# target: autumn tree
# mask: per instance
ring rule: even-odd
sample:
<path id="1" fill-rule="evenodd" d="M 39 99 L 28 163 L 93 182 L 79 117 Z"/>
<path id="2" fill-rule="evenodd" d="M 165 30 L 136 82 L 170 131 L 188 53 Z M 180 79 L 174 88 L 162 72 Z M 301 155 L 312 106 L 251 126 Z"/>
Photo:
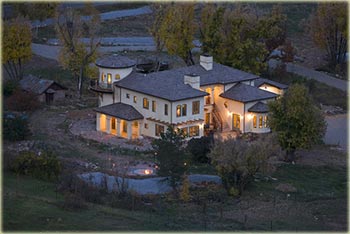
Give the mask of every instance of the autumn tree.
<path id="1" fill-rule="evenodd" d="M 300 84 L 295 84 L 290 86 L 288 90 L 281 98 L 269 103 L 269 126 L 278 136 L 278 140 L 282 149 L 287 151 L 286 152 L 285 160 L 291 162 L 295 160 L 295 150 L 301 148 L 308 148 L 314 144 L 319 143 L 322 139 L 325 133 L 326 127 L 326 123 L 322 114 L 318 107 L 316 107 L 311 98 L 306 87 Z"/>
<path id="2" fill-rule="evenodd" d="M 158 45 L 164 44 L 164 46 L 167 50 L 169 54 L 173 55 L 177 55 L 184 60 L 187 65 L 189 66 L 194 64 L 192 52 L 194 45 L 193 43 L 196 26 L 194 20 L 194 4 L 190 3 L 177 3 L 169 6 L 162 12 L 161 16 L 156 17 L 155 26 L 156 27 L 152 34 L 156 39 Z"/>
<path id="3" fill-rule="evenodd" d="M 155 140 L 152 144 L 154 151 L 155 151 L 156 159 L 159 165 L 159 169 L 157 173 L 160 176 L 164 176 L 168 177 L 168 182 L 175 192 L 179 183 L 187 170 L 188 166 L 188 155 L 185 149 L 184 140 L 185 136 L 181 130 L 176 130 L 170 125 L 165 133 L 161 133 L 161 137 Z"/>
<path id="4" fill-rule="evenodd" d="M 203 9 L 200 29 L 201 40 L 203 44 L 203 52 L 207 52 L 213 55 L 215 60 L 223 64 L 252 73 L 259 74 L 267 67 L 266 63 L 272 50 L 283 44 L 285 37 L 285 25 L 286 17 L 282 13 L 280 7 L 274 6 L 269 14 L 257 15 L 248 5 L 239 5 L 233 10 L 227 8 L 224 12 L 222 8 L 216 8 L 213 6 L 209 6 Z"/>
<path id="5" fill-rule="evenodd" d="M 90 11 L 91 15 L 83 20 L 77 10 L 70 8 L 61 9 L 57 11 L 56 20 L 56 30 L 60 40 L 63 45 L 62 49 L 60 50 L 59 59 L 64 68 L 70 70 L 77 81 L 77 88 L 78 96 L 81 97 L 83 88 L 82 87 L 84 78 L 89 70 L 89 64 L 95 61 L 97 56 L 97 48 L 99 47 L 100 39 L 98 38 L 98 34 L 100 27 L 100 18 L 98 12 L 91 4 L 86 4 L 85 11 Z M 82 39 L 84 37 L 88 39 L 87 43 L 83 43 Z"/>
<path id="6" fill-rule="evenodd" d="M 13 20 L 4 22 L 3 28 L 2 39 L 3 43 L 2 48 L 2 62 L 7 73 L 12 80 L 17 81 L 23 78 L 23 64 L 31 58 L 32 54 L 31 45 L 31 41 L 32 37 L 30 24 L 27 20 L 22 17 L 18 17 Z"/>
<path id="7" fill-rule="evenodd" d="M 347 21 L 348 17 L 347 13 L 348 11 L 348 7 L 347 3 L 336 2 L 338 3 L 320 3 L 317 8 L 316 12 L 311 16 L 310 22 L 310 26 L 311 34 L 315 43 L 321 47 L 326 49 L 329 61 L 331 67 L 334 68 L 339 64 L 344 63 L 346 58 L 348 35 L 348 25 Z"/>
<path id="8" fill-rule="evenodd" d="M 230 195 L 235 196 L 241 195 L 244 189 L 254 178 L 257 173 L 266 173 L 270 172 L 271 167 L 268 162 L 268 158 L 278 153 L 278 147 L 274 142 L 273 134 L 269 136 L 264 138 L 260 138 L 259 140 L 249 143 L 241 139 L 228 138 L 224 140 L 217 140 L 213 146 L 209 155 L 213 164 L 222 180 L 223 185 Z"/>

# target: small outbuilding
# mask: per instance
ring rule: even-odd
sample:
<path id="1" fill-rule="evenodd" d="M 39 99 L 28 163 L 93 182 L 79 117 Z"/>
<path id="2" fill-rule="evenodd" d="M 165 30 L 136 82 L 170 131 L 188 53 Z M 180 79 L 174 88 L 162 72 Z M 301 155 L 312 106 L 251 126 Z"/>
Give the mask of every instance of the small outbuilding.
<path id="1" fill-rule="evenodd" d="M 31 92 L 37 95 L 40 102 L 46 102 L 46 104 L 51 104 L 56 101 L 64 99 L 66 95 L 66 92 L 67 88 L 63 86 L 52 80 L 42 79 L 32 75 L 26 75 L 19 83 L 21 88 L 26 91 Z"/>

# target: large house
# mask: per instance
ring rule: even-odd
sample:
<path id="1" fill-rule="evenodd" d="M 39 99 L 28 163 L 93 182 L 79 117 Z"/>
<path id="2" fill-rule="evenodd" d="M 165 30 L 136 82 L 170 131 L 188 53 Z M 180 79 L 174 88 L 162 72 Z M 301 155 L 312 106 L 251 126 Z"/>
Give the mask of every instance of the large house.
<path id="1" fill-rule="evenodd" d="M 200 64 L 181 68 L 147 74 L 134 72 L 135 62 L 129 58 L 118 55 L 110 55 L 97 60 L 96 64 L 99 69 L 99 78 L 97 83 L 89 88 L 99 94 L 99 107 L 95 108 L 96 114 L 96 130 L 104 132 L 125 138 L 132 139 L 144 136 L 159 137 L 161 132 L 166 131 L 167 126 L 172 125 L 183 130 L 190 137 L 203 137 L 205 129 L 211 129 L 223 132 L 230 131 L 265 133 L 271 131 L 267 125 L 268 117 L 268 111 L 267 102 L 275 99 L 284 92 L 287 86 L 226 66 L 213 62 L 213 57 L 204 55 L 200 55 Z"/>

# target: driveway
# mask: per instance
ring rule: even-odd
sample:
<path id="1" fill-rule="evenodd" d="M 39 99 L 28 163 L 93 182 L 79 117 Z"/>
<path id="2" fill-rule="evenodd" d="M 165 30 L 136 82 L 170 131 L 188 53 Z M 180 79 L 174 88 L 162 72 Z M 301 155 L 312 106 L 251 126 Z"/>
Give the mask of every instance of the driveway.
<path id="1" fill-rule="evenodd" d="M 325 121 L 326 119 L 327 125 L 328 124 L 326 133 L 324 137 L 324 141 L 326 144 L 339 145 L 343 150 L 347 150 L 348 144 L 348 133 L 349 121 L 348 114 L 342 114 L 340 115 L 326 116 Z"/>
<path id="2" fill-rule="evenodd" d="M 287 63 L 286 65 L 287 71 L 293 73 L 303 76 L 308 79 L 313 79 L 344 91 L 348 91 L 348 81 L 335 78 L 324 73 L 313 70 L 294 63 Z M 279 61 L 272 59 L 269 62 L 269 67 L 274 68 L 278 65 Z"/>

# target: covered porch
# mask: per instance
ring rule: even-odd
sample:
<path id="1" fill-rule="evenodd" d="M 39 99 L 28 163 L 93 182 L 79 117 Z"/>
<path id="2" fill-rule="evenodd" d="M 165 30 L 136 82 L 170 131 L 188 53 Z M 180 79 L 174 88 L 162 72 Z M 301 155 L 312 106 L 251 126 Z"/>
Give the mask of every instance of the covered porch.
<path id="1" fill-rule="evenodd" d="M 94 109 L 96 112 L 96 130 L 120 137 L 128 139 L 136 139 L 141 137 L 141 129 L 143 117 L 139 112 L 132 107 L 132 106 L 120 103 L 117 103 L 109 105 Z"/>

